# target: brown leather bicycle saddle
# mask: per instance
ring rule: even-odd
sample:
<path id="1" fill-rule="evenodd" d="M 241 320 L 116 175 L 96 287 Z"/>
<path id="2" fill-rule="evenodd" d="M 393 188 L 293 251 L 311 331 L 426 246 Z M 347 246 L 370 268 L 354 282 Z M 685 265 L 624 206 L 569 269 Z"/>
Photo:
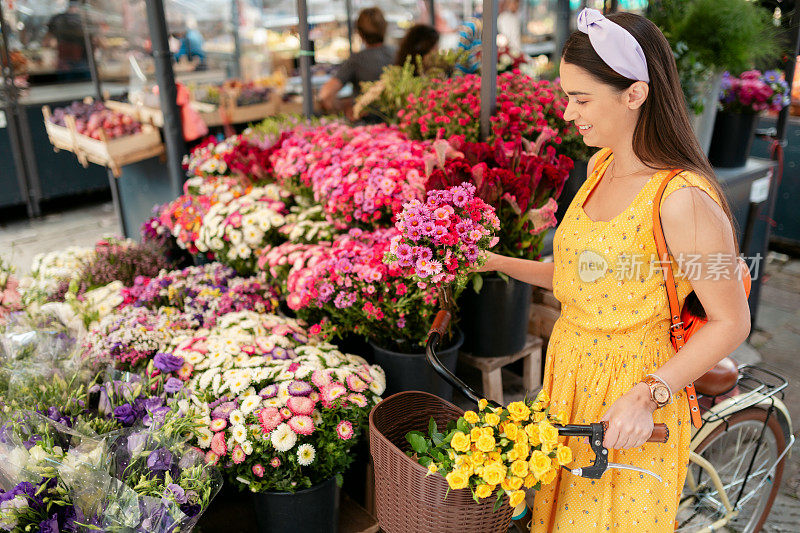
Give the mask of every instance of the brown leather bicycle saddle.
<path id="1" fill-rule="evenodd" d="M 717 396 L 727 393 L 735 387 L 738 381 L 739 371 L 736 363 L 731 357 L 726 357 L 718 363 L 710 370 L 694 382 L 695 387 L 697 392 L 704 396 Z"/>

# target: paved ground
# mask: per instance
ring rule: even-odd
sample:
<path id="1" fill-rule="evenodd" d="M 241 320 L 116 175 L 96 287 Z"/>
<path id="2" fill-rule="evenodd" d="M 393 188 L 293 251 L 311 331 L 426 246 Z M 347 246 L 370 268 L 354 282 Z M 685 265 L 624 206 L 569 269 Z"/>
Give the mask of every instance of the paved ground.
<path id="1" fill-rule="evenodd" d="M 37 253 L 51 251 L 73 246 L 93 246 L 98 239 L 110 235 L 121 235 L 121 230 L 114 213 L 112 204 L 109 202 L 48 215 L 36 221 L 23 220 L 0 223 L 0 256 L 15 265 L 20 274 L 28 272 L 33 258 Z"/>
<path id="2" fill-rule="evenodd" d="M 735 356 L 741 362 L 758 362 L 784 375 L 789 381 L 785 401 L 793 416 L 795 436 L 800 437 L 800 343 L 800 259 L 771 253 L 764 274 L 760 305 L 756 326 L 751 335 L 750 343 L 742 346 Z M 32 258 L 36 253 L 58 249 L 73 245 L 92 246 L 97 239 L 110 234 L 119 234 L 120 230 L 110 202 L 50 215 L 36 221 L 19 221 L 0 224 L 0 255 L 15 264 L 23 274 L 29 269 Z M 770 532 L 798 532 L 800 522 L 800 449 L 789 458 L 779 496 L 764 530 Z M 504 377 L 507 401 L 522 397 L 521 378 L 508 372 Z M 466 369 L 459 369 L 472 384 L 480 385 L 479 375 Z"/>

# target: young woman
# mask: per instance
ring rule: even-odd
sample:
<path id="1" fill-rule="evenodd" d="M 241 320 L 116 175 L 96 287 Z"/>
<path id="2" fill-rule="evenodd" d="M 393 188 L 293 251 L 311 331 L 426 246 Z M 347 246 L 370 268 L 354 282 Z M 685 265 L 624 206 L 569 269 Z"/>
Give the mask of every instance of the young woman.
<path id="1" fill-rule="evenodd" d="M 685 387 L 744 342 L 750 330 L 749 310 L 742 282 L 735 274 L 738 251 L 731 213 L 711 168 L 691 130 L 671 49 L 658 28 L 645 18 L 625 12 L 608 16 L 587 8 L 578 17 L 578 28 L 565 43 L 560 66 L 561 86 L 570 99 L 563 118 L 576 124 L 587 145 L 601 148 L 589 161 L 589 176 L 573 200 L 554 235 L 554 263 L 533 262 L 490 254 L 485 270 L 498 270 L 525 282 L 552 289 L 562 308 L 548 345 L 544 387 L 557 411 L 565 410 L 570 423 L 610 422 L 604 443 L 609 450 L 609 461 L 634 465 L 657 472 L 664 480 L 626 470 L 610 470 L 599 480 L 587 480 L 564 472 L 535 495 L 532 531 L 672 532 L 688 462 L 691 421 Z M 669 339 L 670 322 L 667 295 L 653 237 L 653 199 L 660 184 L 673 168 L 685 170 L 671 180 L 663 195 L 660 213 L 681 303 L 694 290 L 710 320 L 676 353 Z M 569 438 L 576 465 L 588 464 L 593 453 L 584 439 Z M 668 444 L 645 444 L 655 422 L 666 422 L 670 435 Z"/>

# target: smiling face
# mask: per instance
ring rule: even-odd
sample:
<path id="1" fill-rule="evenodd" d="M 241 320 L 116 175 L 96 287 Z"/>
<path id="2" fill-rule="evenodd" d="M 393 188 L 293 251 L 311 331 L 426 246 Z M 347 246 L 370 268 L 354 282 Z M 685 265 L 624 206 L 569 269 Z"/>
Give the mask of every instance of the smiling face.
<path id="1" fill-rule="evenodd" d="M 602 147 L 618 147 L 622 143 L 631 142 L 641 106 L 647 97 L 648 87 L 644 82 L 636 82 L 627 89 L 620 91 L 610 85 L 601 82 L 584 69 L 562 60 L 560 68 L 561 86 L 569 98 L 567 107 L 564 113 L 564 120 L 575 122 L 587 146 Z"/>

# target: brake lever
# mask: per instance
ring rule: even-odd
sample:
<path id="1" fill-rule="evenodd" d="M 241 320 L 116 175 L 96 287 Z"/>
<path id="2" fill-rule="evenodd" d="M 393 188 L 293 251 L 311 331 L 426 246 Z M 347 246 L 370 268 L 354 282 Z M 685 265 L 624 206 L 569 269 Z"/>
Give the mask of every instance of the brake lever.
<path id="1" fill-rule="evenodd" d="M 562 466 L 563 469 L 575 475 L 589 479 L 600 479 L 609 468 L 613 468 L 631 470 L 650 475 L 656 478 L 659 482 L 663 482 L 662 478 L 652 471 L 635 466 L 608 462 L 608 451 L 603 445 L 605 429 L 607 423 L 593 423 L 588 426 L 574 425 L 556 426 L 562 436 L 584 436 L 590 438 L 590 445 L 595 455 L 594 459 L 589 466 L 576 468 L 572 469 Z"/>

